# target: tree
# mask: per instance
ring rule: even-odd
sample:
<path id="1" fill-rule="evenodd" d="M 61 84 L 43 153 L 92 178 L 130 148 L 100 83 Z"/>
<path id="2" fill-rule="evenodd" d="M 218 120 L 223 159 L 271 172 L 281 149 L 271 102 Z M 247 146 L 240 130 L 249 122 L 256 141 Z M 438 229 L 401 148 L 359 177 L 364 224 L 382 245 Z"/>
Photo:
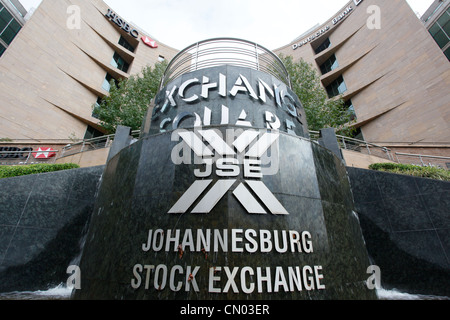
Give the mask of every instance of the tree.
<path id="1" fill-rule="evenodd" d="M 127 79 L 119 80 L 116 86 L 115 80 L 111 80 L 111 85 L 110 94 L 104 98 L 99 105 L 94 106 L 94 112 L 100 121 L 101 126 L 110 133 L 114 133 L 118 125 L 126 126 L 136 130 L 140 129 L 144 117 L 150 105 L 151 100 L 155 97 L 159 89 L 160 81 L 167 66 L 167 62 L 157 62 L 153 68 L 150 66 L 144 67 L 139 75 L 134 75 Z"/>
<path id="2" fill-rule="evenodd" d="M 321 84 L 319 75 L 314 67 L 301 59 L 295 63 L 292 56 L 288 56 L 280 55 L 280 58 L 286 67 L 291 80 L 292 89 L 298 96 L 305 110 L 309 130 L 319 131 L 321 129 L 329 127 L 335 128 L 337 133 L 343 135 L 351 135 L 355 129 L 349 125 L 352 121 L 354 114 L 347 109 L 342 98 L 340 97 L 329 99 L 325 90 Z"/>

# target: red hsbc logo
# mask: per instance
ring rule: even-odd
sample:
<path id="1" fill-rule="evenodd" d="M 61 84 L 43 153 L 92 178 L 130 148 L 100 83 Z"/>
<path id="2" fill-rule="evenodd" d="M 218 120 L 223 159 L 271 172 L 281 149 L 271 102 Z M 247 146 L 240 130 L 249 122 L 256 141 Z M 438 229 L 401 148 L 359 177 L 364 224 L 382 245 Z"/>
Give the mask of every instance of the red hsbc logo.
<path id="1" fill-rule="evenodd" d="M 158 45 L 156 41 L 152 39 L 147 36 L 142 36 L 141 38 L 144 43 L 148 46 L 152 48 L 158 48 Z"/>
<path id="2" fill-rule="evenodd" d="M 56 156 L 56 152 L 54 149 L 50 148 L 43 148 L 39 147 L 37 151 L 32 153 L 35 159 L 48 159 L 53 157 Z"/>

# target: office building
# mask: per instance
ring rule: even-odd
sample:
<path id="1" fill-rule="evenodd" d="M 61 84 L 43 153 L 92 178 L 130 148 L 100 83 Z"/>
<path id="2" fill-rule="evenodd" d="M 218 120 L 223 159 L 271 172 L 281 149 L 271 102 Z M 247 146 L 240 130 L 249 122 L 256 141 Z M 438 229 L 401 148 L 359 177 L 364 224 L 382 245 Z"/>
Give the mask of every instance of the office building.
<path id="1" fill-rule="evenodd" d="M 426 14 L 430 17 L 424 24 L 415 14 L 405 0 L 392 1 L 352 0 L 326 21 L 281 48 L 272 50 L 277 54 L 291 55 L 296 60 L 303 59 L 317 69 L 322 84 L 331 99 L 341 96 L 356 118 L 355 126 L 364 140 L 396 150 L 426 154 L 448 155 L 450 136 L 450 64 L 447 57 L 449 42 L 444 43 L 442 35 L 435 32 L 438 26 L 444 33 L 448 28 L 448 1 L 436 1 L 436 7 Z M 125 78 L 139 73 L 143 67 L 164 59 L 170 60 L 180 51 L 159 41 L 123 18 L 101 0 L 44 0 L 0 59 L 0 138 L 19 139 L 50 139 L 87 138 L 102 134 L 92 106 L 108 94 L 109 80 Z M 164 28 L 150 32 L 164 38 Z"/>

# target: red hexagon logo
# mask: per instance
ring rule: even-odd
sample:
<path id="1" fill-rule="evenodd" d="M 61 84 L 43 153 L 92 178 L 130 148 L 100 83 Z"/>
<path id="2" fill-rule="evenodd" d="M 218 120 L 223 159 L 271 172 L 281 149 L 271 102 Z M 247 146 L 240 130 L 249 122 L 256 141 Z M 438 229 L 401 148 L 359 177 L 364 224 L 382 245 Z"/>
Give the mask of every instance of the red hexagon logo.
<path id="1" fill-rule="evenodd" d="M 141 38 L 144 43 L 148 46 L 152 48 L 158 48 L 158 45 L 156 41 L 147 36 L 142 36 Z"/>
<path id="2" fill-rule="evenodd" d="M 32 155 L 33 155 L 35 159 L 48 159 L 56 156 L 56 152 L 54 149 L 50 148 L 43 148 L 39 147 L 37 151 L 38 152 L 33 152 Z"/>

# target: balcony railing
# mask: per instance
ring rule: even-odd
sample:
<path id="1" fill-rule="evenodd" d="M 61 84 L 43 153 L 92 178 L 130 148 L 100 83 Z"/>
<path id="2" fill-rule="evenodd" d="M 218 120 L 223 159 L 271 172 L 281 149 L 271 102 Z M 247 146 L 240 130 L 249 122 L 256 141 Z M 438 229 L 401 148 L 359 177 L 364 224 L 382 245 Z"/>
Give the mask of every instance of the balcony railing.
<path id="1" fill-rule="evenodd" d="M 395 161 L 393 156 L 391 150 L 385 147 L 365 141 L 340 135 L 336 135 L 337 141 L 341 149 L 359 152 L 365 154 L 372 155 L 392 161 Z M 311 140 L 318 140 L 320 133 L 317 131 L 309 131 Z"/>
<path id="2" fill-rule="evenodd" d="M 161 82 L 161 89 L 171 81 L 186 73 L 196 71 L 201 69 L 225 65 L 230 65 L 249 68 L 270 74 L 290 87 L 291 87 L 290 79 L 287 71 L 281 60 L 272 52 L 259 44 L 245 40 L 233 38 L 216 38 L 198 42 L 189 46 L 181 51 L 172 59 L 167 68 Z"/>
<path id="3" fill-rule="evenodd" d="M 58 150 L 44 151 L 28 150 L 26 151 L 0 151 L 0 163 L 3 161 L 7 161 L 12 165 L 23 165 L 39 163 L 53 163 L 55 162 L 60 151 Z M 46 154 L 49 156 L 43 160 L 45 161 L 39 161 L 35 159 L 33 161 L 32 155 L 33 153 L 37 154 L 41 153 L 42 154 Z"/>
<path id="4" fill-rule="evenodd" d="M 338 143 L 341 149 L 354 151 L 383 158 L 397 163 L 412 164 L 424 166 L 436 166 L 449 169 L 450 157 L 394 152 L 390 149 L 379 145 L 356 139 L 340 135 L 336 135 Z M 58 159 L 71 155 L 88 151 L 106 148 L 110 147 L 115 138 L 114 134 L 91 139 L 84 140 L 66 145 L 59 150 L 52 150 L 50 153 L 57 155 L 50 160 L 45 162 L 49 163 L 53 163 Z M 32 154 L 38 151 L 4 151 L 0 152 L 0 159 L 17 155 L 17 161 L 11 164 L 17 165 L 30 163 Z M 320 133 L 318 131 L 309 131 L 311 141 L 318 141 Z M 132 135 L 135 139 L 139 138 L 140 130 L 132 131 Z M 49 140 L 50 143 L 55 140 Z"/>
<path id="5" fill-rule="evenodd" d="M 395 152 L 396 162 L 400 163 L 417 165 L 422 166 L 434 166 L 443 168 L 449 170 L 450 168 L 450 157 L 419 154 Z"/>
<path id="6" fill-rule="evenodd" d="M 69 144 L 63 147 L 59 157 L 60 158 L 79 153 L 101 149 L 110 147 L 115 138 L 115 134 L 110 134 L 112 135 L 108 135 L 90 139 L 86 139 L 81 141 Z M 138 138 L 140 133 L 139 129 L 132 132 L 133 138 Z"/>

